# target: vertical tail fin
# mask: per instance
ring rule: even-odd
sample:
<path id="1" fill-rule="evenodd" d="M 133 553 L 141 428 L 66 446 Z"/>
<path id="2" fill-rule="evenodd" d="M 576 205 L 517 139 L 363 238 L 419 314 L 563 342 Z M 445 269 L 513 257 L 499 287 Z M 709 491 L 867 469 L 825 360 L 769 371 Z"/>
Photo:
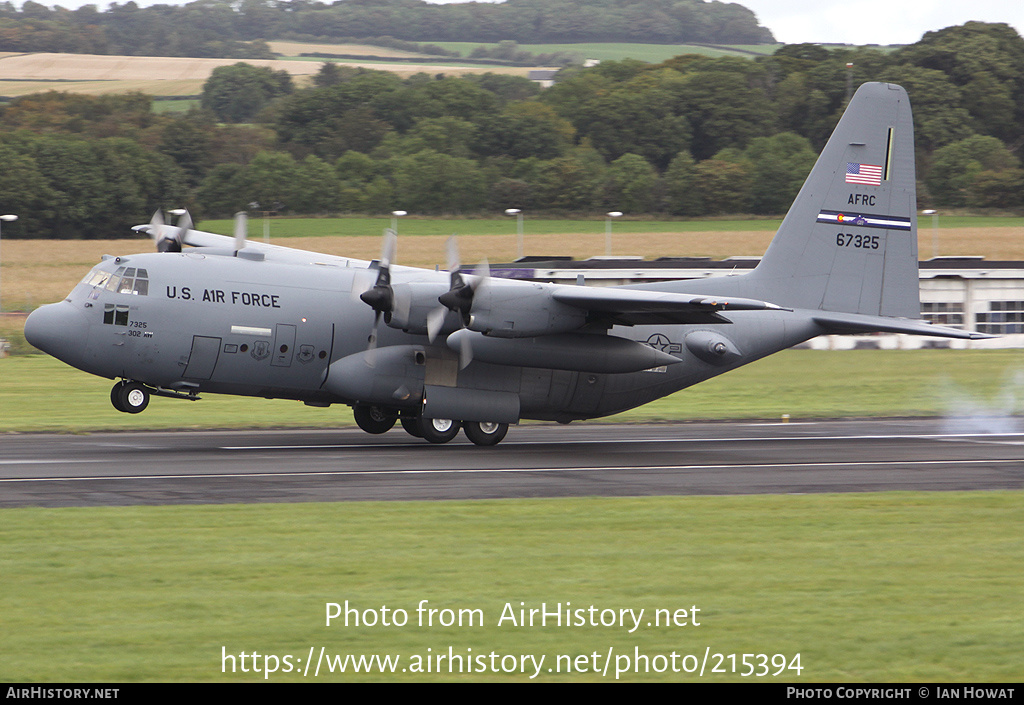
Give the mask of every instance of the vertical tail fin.
<path id="1" fill-rule="evenodd" d="M 750 275 L 766 299 L 785 306 L 850 313 L 918 318 L 920 314 L 917 250 L 916 185 L 912 115 L 907 94 L 899 85 L 869 82 L 859 88 L 821 154 L 758 267 Z"/>

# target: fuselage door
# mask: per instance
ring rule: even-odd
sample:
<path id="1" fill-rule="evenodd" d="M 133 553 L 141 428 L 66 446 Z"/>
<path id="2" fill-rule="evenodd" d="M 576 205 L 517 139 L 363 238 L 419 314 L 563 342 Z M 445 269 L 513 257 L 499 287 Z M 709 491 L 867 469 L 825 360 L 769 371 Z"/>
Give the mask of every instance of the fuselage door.
<path id="1" fill-rule="evenodd" d="M 288 324 L 278 324 L 276 327 L 275 339 L 271 364 L 272 366 L 281 367 L 290 367 L 293 360 L 296 334 L 296 326 Z"/>
<path id="2" fill-rule="evenodd" d="M 211 378 L 218 359 L 221 345 L 221 337 L 193 336 L 193 342 L 187 366 L 182 376 L 188 378 L 206 380 Z"/>

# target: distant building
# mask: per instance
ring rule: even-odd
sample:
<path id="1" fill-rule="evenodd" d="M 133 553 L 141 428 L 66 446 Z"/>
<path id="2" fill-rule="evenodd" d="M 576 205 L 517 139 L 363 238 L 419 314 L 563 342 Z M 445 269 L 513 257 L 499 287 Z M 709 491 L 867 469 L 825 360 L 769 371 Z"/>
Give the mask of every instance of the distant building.
<path id="1" fill-rule="evenodd" d="M 551 87 L 554 83 L 555 76 L 558 72 L 558 70 L 530 70 L 528 73 L 528 79 L 539 84 L 543 88 Z"/>

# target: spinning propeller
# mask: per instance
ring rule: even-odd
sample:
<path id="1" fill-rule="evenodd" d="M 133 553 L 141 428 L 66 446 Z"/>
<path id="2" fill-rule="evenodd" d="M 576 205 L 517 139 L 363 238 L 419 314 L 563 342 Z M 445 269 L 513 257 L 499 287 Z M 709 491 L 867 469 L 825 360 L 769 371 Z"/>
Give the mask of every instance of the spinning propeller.
<path id="1" fill-rule="evenodd" d="M 193 228 L 192 220 L 187 210 L 181 209 L 169 212 L 180 216 L 176 226 L 166 226 L 161 209 L 155 212 L 148 226 L 138 226 L 132 229 L 146 231 L 153 240 L 158 252 L 181 252 L 184 237 L 188 230 Z"/>
<path id="2" fill-rule="evenodd" d="M 463 274 L 456 241 L 454 236 L 447 241 L 448 268 L 450 273 L 450 288 L 437 299 L 441 306 L 435 308 L 426 315 L 426 331 L 432 343 L 444 328 L 449 311 L 456 313 L 462 329 L 469 327 L 472 320 L 471 312 L 476 293 L 489 277 L 489 268 L 485 260 L 476 270 L 482 274 Z M 371 264 L 367 270 L 361 270 L 353 284 L 353 296 L 358 292 L 359 299 L 372 308 L 375 312 L 373 328 L 368 340 L 368 351 L 376 350 L 381 320 L 390 325 L 396 313 L 396 292 L 392 285 L 390 267 L 395 257 L 397 246 L 397 234 L 389 228 L 385 231 L 380 260 Z M 427 292 L 416 293 L 417 289 L 409 290 L 409 284 L 401 284 L 398 296 L 413 297 L 412 309 L 427 303 L 421 297 Z M 473 358 L 468 337 L 462 342 L 460 350 L 460 367 L 465 368 Z M 396 327 L 406 328 L 409 304 L 407 300 L 401 309 L 406 317 L 397 323 Z M 375 280 L 370 281 L 375 268 L 376 273 Z"/>
<path id="3" fill-rule="evenodd" d="M 359 293 L 359 298 L 375 311 L 373 330 L 369 338 L 368 350 L 376 349 L 380 321 L 383 316 L 386 323 L 390 319 L 394 304 L 394 294 L 391 285 L 390 265 L 395 256 L 397 248 L 397 236 L 394 230 L 389 229 L 385 231 L 381 257 L 377 265 L 377 275 L 373 286 Z"/>
<path id="4" fill-rule="evenodd" d="M 476 292 L 490 277 L 489 266 L 485 258 L 476 269 L 481 273 L 468 276 L 462 274 L 456 237 L 452 236 L 447 240 L 448 269 L 450 273 L 450 286 L 449 291 L 437 298 L 443 307 L 432 311 L 428 317 L 428 337 L 432 343 L 443 326 L 444 320 L 449 310 L 457 314 L 463 328 L 468 328 L 471 322 L 471 312 Z M 460 349 L 460 368 L 464 368 L 472 361 L 472 351 L 468 337 L 463 337 Z"/>

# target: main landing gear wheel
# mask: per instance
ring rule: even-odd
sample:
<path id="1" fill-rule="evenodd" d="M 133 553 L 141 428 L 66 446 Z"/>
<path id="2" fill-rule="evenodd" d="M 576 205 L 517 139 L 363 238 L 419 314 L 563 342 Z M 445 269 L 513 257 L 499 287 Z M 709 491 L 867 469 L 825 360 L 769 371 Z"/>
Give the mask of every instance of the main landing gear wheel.
<path id="1" fill-rule="evenodd" d="M 448 419 L 429 419 L 419 416 L 417 429 L 421 437 L 432 443 L 441 444 L 451 441 L 458 433 L 460 429 L 460 422 Z"/>
<path id="2" fill-rule="evenodd" d="M 142 385 L 136 382 L 121 382 L 114 385 L 110 394 L 112 404 L 117 410 L 127 413 L 140 413 L 148 406 L 150 395 L 149 391 Z"/>
<path id="3" fill-rule="evenodd" d="M 400 416 L 400 422 L 404 430 L 410 435 L 417 438 L 422 438 L 422 437 L 419 425 L 419 418 L 412 416 Z"/>
<path id="4" fill-rule="evenodd" d="M 508 424 L 503 423 L 485 422 L 464 422 L 463 426 L 463 430 L 468 439 L 478 446 L 492 446 L 497 444 L 506 436 L 508 429 Z"/>
<path id="5" fill-rule="evenodd" d="M 356 423 L 363 431 L 373 434 L 381 434 L 386 432 L 394 426 L 398 418 L 397 414 L 390 412 L 382 407 L 370 405 L 357 405 L 353 407 L 353 413 Z"/>

